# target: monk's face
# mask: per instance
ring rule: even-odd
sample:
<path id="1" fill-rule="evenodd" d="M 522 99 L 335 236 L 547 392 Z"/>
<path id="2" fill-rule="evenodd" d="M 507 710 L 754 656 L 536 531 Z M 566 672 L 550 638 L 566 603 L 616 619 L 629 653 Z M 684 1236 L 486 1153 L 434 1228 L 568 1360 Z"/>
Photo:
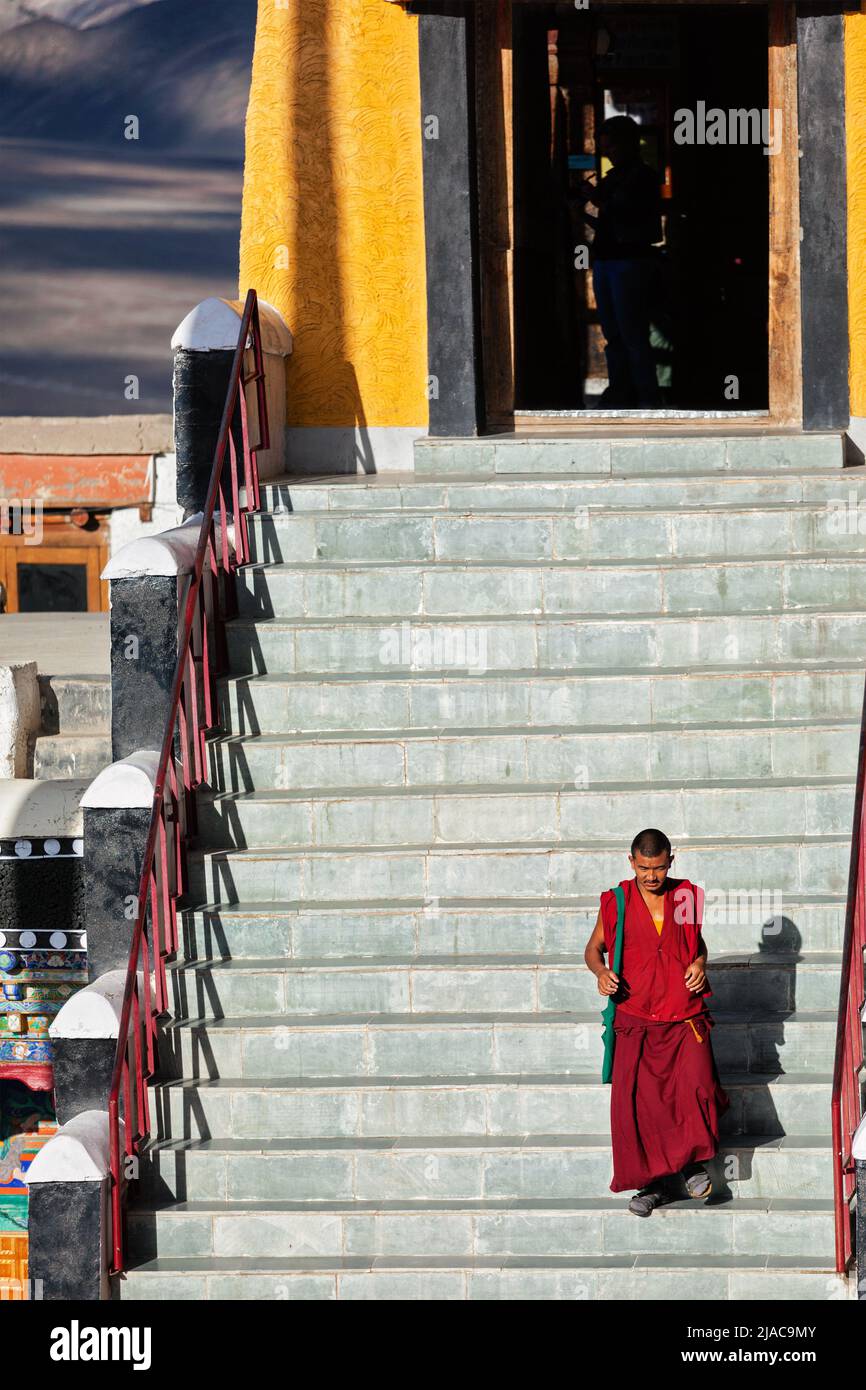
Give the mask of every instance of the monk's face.
<path id="1" fill-rule="evenodd" d="M 665 853 L 655 857 L 649 857 L 638 852 L 636 856 L 630 856 L 630 861 L 640 887 L 650 892 L 660 891 L 663 886 L 672 862 L 672 856 Z"/>

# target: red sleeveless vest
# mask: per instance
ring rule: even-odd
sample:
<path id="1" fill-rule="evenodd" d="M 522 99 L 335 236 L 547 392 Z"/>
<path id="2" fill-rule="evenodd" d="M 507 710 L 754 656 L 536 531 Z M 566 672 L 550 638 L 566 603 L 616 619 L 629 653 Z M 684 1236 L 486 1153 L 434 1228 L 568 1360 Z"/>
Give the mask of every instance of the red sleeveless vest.
<path id="1" fill-rule="evenodd" d="M 622 881 L 626 905 L 620 991 L 617 996 L 617 1013 L 656 1022 L 674 1022 L 706 1012 L 705 999 L 713 994 L 708 985 L 701 994 L 691 994 L 683 981 L 687 966 L 697 957 L 702 918 L 704 891 L 687 880 L 667 879 L 663 893 L 664 923 L 660 937 L 635 879 Z M 613 889 L 601 894 L 601 909 L 608 964 L 612 963 L 616 936 L 617 908 Z"/>

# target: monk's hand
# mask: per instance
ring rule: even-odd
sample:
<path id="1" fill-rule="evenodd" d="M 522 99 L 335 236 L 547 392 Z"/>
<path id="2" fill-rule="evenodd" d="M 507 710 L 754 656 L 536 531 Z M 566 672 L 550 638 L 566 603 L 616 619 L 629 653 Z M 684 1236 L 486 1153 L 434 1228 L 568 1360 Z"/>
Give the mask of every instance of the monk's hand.
<path id="1" fill-rule="evenodd" d="M 605 996 L 611 996 L 616 993 L 619 987 L 619 978 L 610 968 L 605 968 L 597 975 L 598 987 L 599 993 Z"/>
<path id="2" fill-rule="evenodd" d="M 700 961 L 695 961 L 690 964 L 685 974 L 685 983 L 688 991 L 697 993 L 702 991 L 706 984 L 706 975 L 703 966 Z"/>

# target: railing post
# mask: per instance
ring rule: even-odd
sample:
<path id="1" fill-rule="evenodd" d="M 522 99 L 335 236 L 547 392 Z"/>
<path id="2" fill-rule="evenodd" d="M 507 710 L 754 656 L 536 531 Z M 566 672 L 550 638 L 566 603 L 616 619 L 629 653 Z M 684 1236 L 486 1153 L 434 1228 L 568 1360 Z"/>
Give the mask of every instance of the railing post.
<path id="1" fill-rule="evenodd" d="M 103 770 L 91 784 L 83 798 L 84 820 L 85 894 L 88 941 L 88 969 L 91 982 L 109 971 L 126 970 L 137 913 L 138 894 L 144 855 L 151 818 L 158 753 L 155 749 L 139 751 Z"/>

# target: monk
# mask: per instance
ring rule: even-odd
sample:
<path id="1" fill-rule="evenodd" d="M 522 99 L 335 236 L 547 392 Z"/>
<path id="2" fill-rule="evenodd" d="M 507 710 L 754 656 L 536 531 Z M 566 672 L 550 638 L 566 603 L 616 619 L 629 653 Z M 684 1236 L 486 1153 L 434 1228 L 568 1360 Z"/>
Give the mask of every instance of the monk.
<path id="1" fill-rule="evenodd" d="M 690 882 L 669 877 L 673 856 L 669 839 L 659 829 L 646 829 L 633 840 L 629 859 L 635 878 L 621 882 L 625 898 L 624 942 L 620 977 L 611 969 L 617 928 L 617 905 L 613 889 L 602 894 L 598 917 L 584 954 L 587 966 L 596 975 L 601 996 L 616 996 L 615 1043 L 611 1091 L 612 1191 L 639 1189 L 628 1205 L 631 1212 L 645 1218 L 669 1197 L 669 1178 L 681 1172 L 690 1197 L 709 1197 L 713 1185 L 703 1163 L 718 1154 L 719 1118 L 730 1106 L 719 1080 L 709 1034 L 713 1024 L 705 1001 L 711 996 L 706 977 L 707 951 L 701 932 L 703 891 Z"/>

